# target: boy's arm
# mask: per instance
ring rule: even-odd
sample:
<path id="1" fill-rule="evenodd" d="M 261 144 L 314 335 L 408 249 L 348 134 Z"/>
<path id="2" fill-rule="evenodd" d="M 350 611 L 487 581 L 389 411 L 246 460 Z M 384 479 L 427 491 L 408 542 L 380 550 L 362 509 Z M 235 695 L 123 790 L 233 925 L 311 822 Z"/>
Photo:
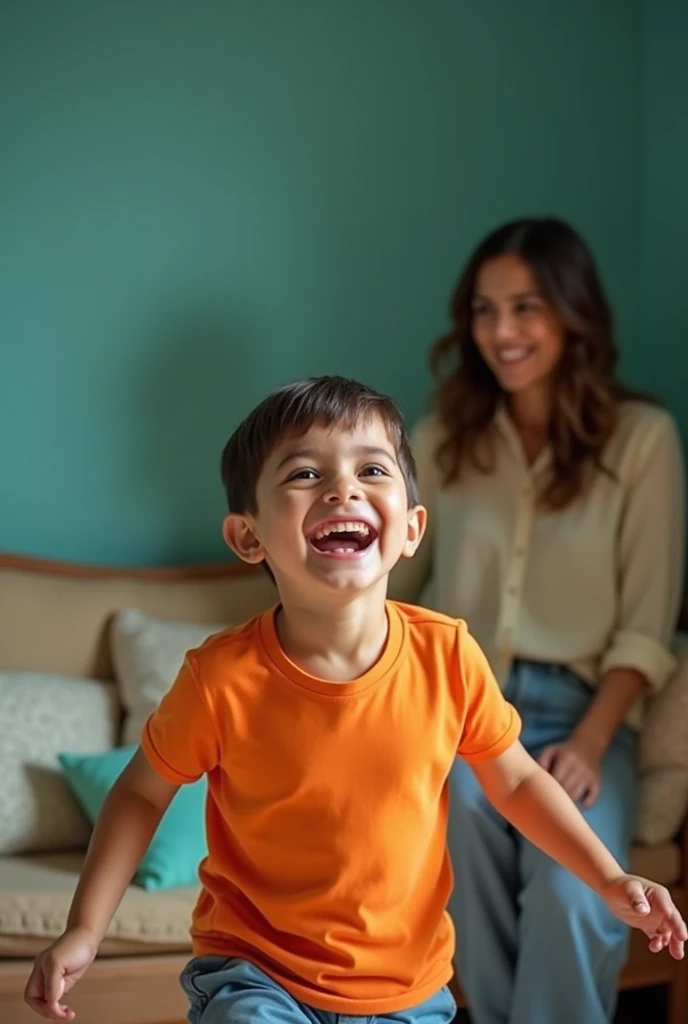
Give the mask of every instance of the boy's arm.
<path id="1" fill-rule="evenodd" d="M 82 873 L 71 906 L 67 927 L 85 928 L 94 938 L 98 946 L 102 940 L 110 921 L 142 859 L 165 812 L 179 787 L 163 779 L 150 765 L 143 752 L 139 749 L 116 782 L 104 803 L 93 832 Z"/>
<path id="2" fill-rule="evenodd" d="M 650 939 L 650 949 L 655 952 L 667 947 L 675 958 L 682 959 L 684 942 L 688 940 L 688 931 L 667 890 L 645 879 L 625 874 L 616 860 L 595 834 L 561 786 L 530 757 L 518 740 L 506 751 L 494 759 L 475 762 L 471 765 L 485 794 L 495 808 L 526 838 L 600 894 L 612 911 L 629 925 L 642 929 Z"/>
<path id="3" fill-rule="evenodd" d="M 81 977 L 94 958 L 112 917 L 168 806 L 179 787 L 163 779 L 150 765 L 140 748 L 108 794 L 95 826 L 82 873 L 72 903 L 65 933 L 37 958 L 26 988 L 25 997 L 30 1006 L 43 1016 L 53 1019 L 71 1020 L 75 1014 L 60 1002 L 64 995 Z"/>

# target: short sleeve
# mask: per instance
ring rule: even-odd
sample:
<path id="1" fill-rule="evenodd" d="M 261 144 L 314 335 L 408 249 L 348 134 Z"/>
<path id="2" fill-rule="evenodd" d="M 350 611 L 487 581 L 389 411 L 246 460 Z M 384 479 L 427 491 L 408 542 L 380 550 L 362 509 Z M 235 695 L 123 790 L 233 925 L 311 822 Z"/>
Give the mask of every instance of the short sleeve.
<path id="1" fill-rule="evenodd" d="M 518 739 L 521 729 L 521 720 L 516 710 L 504 697 L 482 650 L 466 628 L 465 623 L 461 622 L 458 630 L 459 662 L 465 702 L 464 727 L 457 753 L 468 762 L 486 761 L 501 755 Z"/>
<path id="2" fill-rule="evenodd" d="M 192 655 L 188 654 L 174 683 L 144 727 L 141 739 L 141 746 L 145 755 L 155 770 L 169 782 L 179 785 L 195 782 L 203 775 L 211 771 L 219 762 L 219 747 L 216 727 L 198 681 Z"/>

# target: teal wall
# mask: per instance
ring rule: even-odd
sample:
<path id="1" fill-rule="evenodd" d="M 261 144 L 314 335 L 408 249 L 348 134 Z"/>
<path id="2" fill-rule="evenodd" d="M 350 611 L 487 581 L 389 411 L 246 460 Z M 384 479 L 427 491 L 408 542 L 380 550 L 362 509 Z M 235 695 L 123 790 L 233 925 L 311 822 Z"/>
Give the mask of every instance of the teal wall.
<path id="1" fill-rule="evenodd" d="M 688 439 L 688 32 L 688 0 L 646 0 L 644 99 L 643 275 L 645 304 L 645 331 L 633 353 L 634 367 L 649 380 L 657 379 L 660 392 L 678 419 L 686 443 Z"/>
<path id="2" fill-rule="evenodd" d="M 606 277 L 628 353 L 645 352 L 641 288 L 641 57 L 644 26 L 641 0 L 586 0 L 557 5 L 548 0 L 347 0 L 264 0 L 249 2 L 34 0 L 2 5 L 0 29 L 0 481 L 0 548 L 87 561 L 151 564 L 217 557 L 222 551 L 218 524 L 224 509 L 216 472 L 219 453 L 228 433 L 267 389 L 305 374 L 337 372 L 358 376 L 394 394 L 411 420 L 422 410 L 427 394 L 426 347 L 443 327 L 448 293 L 464 257 L 479 235 L 506 217 L 551 211 L 572 220 L 591 241 Z M 628 365 L 639 374 L 644 357 Z"/>

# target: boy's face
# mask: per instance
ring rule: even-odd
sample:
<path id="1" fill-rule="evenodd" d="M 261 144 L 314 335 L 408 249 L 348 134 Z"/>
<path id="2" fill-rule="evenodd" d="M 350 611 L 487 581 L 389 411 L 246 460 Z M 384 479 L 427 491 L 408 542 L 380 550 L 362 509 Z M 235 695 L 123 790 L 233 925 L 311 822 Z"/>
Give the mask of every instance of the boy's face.
<path id="1" fill-rule="evenodd" d="M 409 510 L 405 482 L 385 426 L 376 416 L 349 430 L 315 424 L 302 435 L 283 438 L 269 455 L 257 484 L 257 514 L 229 515 L 224 524 L 225 541 L 243 560 L 256 563 L 266 559 L 282 592 L 313 594 L 313 588 L 352 596 L 368 589 L 387 576 L 400 557 L 413 556 L 424 532 L 426 513 L 421 506 Z"/>

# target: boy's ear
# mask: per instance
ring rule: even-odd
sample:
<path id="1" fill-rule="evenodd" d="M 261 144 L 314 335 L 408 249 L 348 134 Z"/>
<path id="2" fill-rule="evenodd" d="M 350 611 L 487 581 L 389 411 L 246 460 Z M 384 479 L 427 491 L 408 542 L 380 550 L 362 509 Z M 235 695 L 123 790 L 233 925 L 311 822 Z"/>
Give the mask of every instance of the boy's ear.
<path id="1" fill-rule="evenodd" d="M 427 510 L 423 505 L 418 505 L 408 511 L 407 538 L 402 553 L 402 557 L 409 558 L 415 554 L 423 538 L 426 529 L 427 521 Z"/>
<path id="2" fill-rule="evenodd" d="M 243 561 L 253 564 L 258 564 L 265 560 L 265 550 L 255 530 L 255 526 L 251 518 L 252 517 L 231 513 L 224 518 L 222 530 L 223 536 L 226 543 Z"/>

